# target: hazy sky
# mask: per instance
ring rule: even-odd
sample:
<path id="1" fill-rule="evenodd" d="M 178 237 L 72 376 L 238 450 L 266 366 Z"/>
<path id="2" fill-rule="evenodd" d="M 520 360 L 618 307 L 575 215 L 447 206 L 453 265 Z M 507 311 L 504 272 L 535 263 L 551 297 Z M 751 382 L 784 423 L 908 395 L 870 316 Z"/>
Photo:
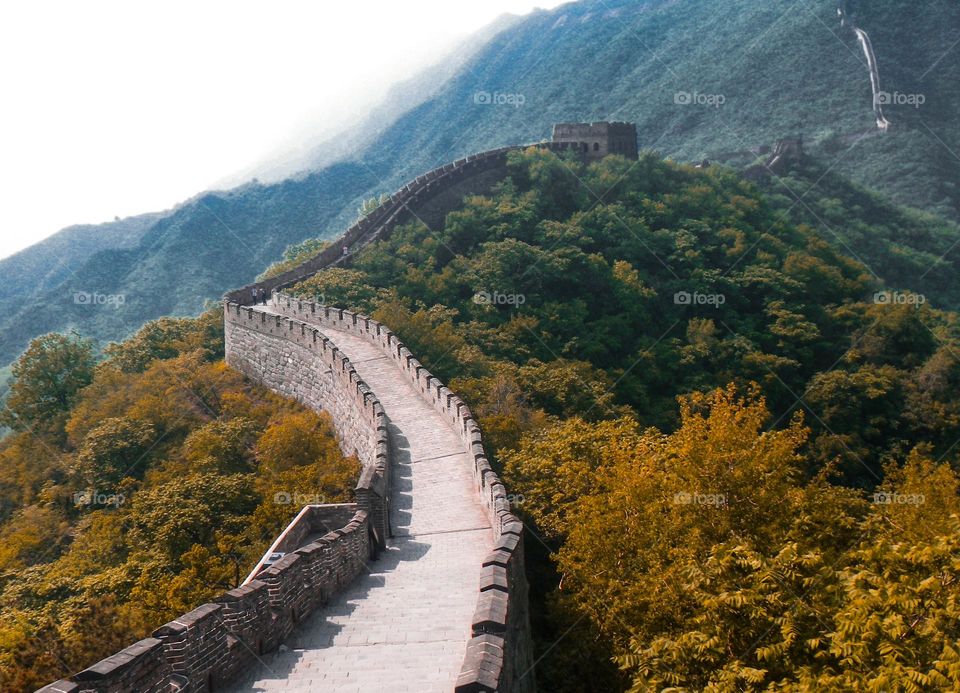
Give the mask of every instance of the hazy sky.
<path id="1" fill-rule="evenodd" d="M 231 1 L 155 2 L 43 2 L 6 2 L 0 10 L 0 258 L 74 223 L 93 223 L 165 208 L 266 157 L 290 140 L 291 133 L 332 128 L 381 97 L 390 84 L 435 61 L 438 52 L 505 12 L 524 13 L 535 7 L 556 7 L 561 0 L 331 0 L 258 2 Z"/>

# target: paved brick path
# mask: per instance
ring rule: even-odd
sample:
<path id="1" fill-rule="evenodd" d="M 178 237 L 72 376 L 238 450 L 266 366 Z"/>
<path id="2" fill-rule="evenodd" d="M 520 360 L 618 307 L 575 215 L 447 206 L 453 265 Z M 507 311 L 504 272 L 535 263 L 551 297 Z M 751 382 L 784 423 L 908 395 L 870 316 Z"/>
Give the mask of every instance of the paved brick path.
<path id="1" fill-rule="evenodd" d="M 391 521 L 395 536 L 388 548 L 355 584 L 303 623 L 287 643 L 288 650 L 264 657 L 264 661 L 232 691 L 330 691 L 352 693 L 452 691 L 462 662 L 476 602 L 481 563 L 492 546 L 492 530 L 477 498 L 462 442 L 439 415 L 415 392 L 398 370 L 376 347 L 353 335 L 330 330 L 324 333 L 345 353 L 380 400 L 390 421 L 395 459 Z"/>

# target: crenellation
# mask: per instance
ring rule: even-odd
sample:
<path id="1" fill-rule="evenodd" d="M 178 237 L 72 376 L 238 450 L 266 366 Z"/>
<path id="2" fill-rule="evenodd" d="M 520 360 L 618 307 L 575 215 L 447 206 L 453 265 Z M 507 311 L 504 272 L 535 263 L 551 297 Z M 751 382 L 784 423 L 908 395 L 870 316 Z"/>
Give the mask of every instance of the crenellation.
<path id="1" fill-rule="evenodd" d="M 472 628 L 475 635 L 490 634 L 504 634 L 508 629 L 509 596 L 507 592 L 498 590 L 481 591 L 474 614 Z"/>
<path id="2" fill-rule="evenodd" d="M 203 605 L 154 631 L 153 637 L 162 643 L 163 658 L 169 673 L 182 675 L 189 682 L 187 690 L 194 692 L 211 691 L 230 668 L 226 639 L 228 634 L 223 619 L 222 604 L 211 604 Z"/>
<path id="3" fill-rule="evenodd" d="M 277 646 L 276 636 L 271 630 L 272 613 L 270 609 L 268 592 L 266 584 L 258 580 L 254 580 L 220 596 L 214 601 L 222 606 L 221 612 L 224 624 L 228 632 L 237 642 L 232 649 L 236 652 L 231 658 L 233 666 L 225 674 L 224 678 L 229 679 L 237 673 L 242 662 L 244 649 L 254 655 L 259 655 Z"/>
<path id="4" fill-rule="evenodd" d="M 494 563 L 487 564 L 485 563 L 481 571 L 480 580 L 480 591 L 483 592 L 490 590 L 498 590 L 505 593 L 509 592 L 509 587 L 508 574 L 505 567 Z"/>
<path id="5" fill-rule="evenodd" d="M 478 493 L 482 499 L 490 495 L 489 485 L 492 477 L 496 476 L 487 460 L 483 459 L 482 461 L 478 461 L 475 466 L 478 489 Z"/>
<path id="6" fill-rule="evenodd" d="M 497 690 L 526 693 L 533 690 L 532 676 L 528 676 L 532 654 L 526 605 L 526 582 L 523 574 L 522 525 L 511 511 L 505 488 L 489 464 L 482 443 L 482 433 L 467 405 L 426 369 L 392 332 L 373 320 L 364 321 L 363 329 L 354 330 L 350 321 L 331 321 L 329 327 L 361 336 L 394 359 L 411 384 L 422 393 L 425 399 L 448 416 L 454 430 L 458 431 L 474 460 L 473 471 L 479 497 L 488 515 L 498 540 L 488 566 L 497 566 L 499 570 L 487 570 L 478 587 L 478 603 L 473 626 L 474 640 L 496 630 L 509 645 L 508 652 L 517 662 L 504 667 L 502 659 L 484 663 L 485 669 L 472 669 L 470 657 L 485 656 L 482 651 L 468 649 L 457 686 L 468 686 L 471 676 L 476 676 L 478 671 L 495 671 L 501 681 Z M 492 591 L 504 596 L 492 602 L 486 595 Z M 511 610 L 508 605 L 515 600 L 518 605 Z M 282 309 L 283 300 L 276 304 Z"/>
<path id="7" fill-rule="evenodd" d="M 81 693 L 81 687 L 75 682 L 65 679 L 47 685 L 37 691 L 36 693 Z"/>
<path id="8" fill-rule="evenodd" d="M 163 643 L 155 638 L 147 638 L 136 643 L 84 670 L 71 677 L 72 681 L 80 685 L 76 690 L 103 693 L 127 687 L 134 690 L 136 686 L 143 686 L 143 690 L 152 691 L 160 691 L 161 682 L 170 674 L 163 657 Z"/>
<path id="9" fill-rule="evenodd" d="M 505 653 L 504 652 L 505 640 L 501 637 L 488 634 L 473 637 L 468 644 L 464 666 L 455 688 L 455 693 L 494 693 L 498 690 L 502 676 Z"/>

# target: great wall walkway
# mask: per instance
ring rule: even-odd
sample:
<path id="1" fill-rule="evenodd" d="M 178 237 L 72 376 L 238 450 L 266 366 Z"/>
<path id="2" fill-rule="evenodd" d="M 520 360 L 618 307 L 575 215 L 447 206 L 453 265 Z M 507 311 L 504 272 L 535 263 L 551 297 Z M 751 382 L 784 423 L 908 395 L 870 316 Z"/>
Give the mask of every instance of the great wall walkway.
<path id="1" fill-rule="evenodd" d="M 225 353 L 227 364 L 276 392 L 330 413 L 345 448 L 355 450 L 363 468 L 350 504 L 307 506 L 293 522 L 276 539 L 285 555 L 250 580 L 156 629 L 152 634 L 72 675 L 43 687 L 39 693 L 127 693 L 313 691 L 348 693 L 459 691 L 463 693 L 535 693 L 536 688 L 523 553 L 523 524 L 511 509 L 505 487 L 486 457 L 480 430 L 466 403 L 430 373 L 387 326 L 342 309 L 283 297 L 283 290 L 327 268 L 348 264 L 368 244 L 388 237 L 398 225 L 418 221 L 433 229 L 469 195 L 486 194 L 508 174 L 508 154 L 524 146 L 507 146 L 458 159 L 412 180 L 315 257 L 285 272 L 224 295 Z M 628 123 L 557 124 L 552 141 L 528 145 L 557 152 L 579 152 L 587 161 L 614 152 L 636 160 L 636 127 Z M 252 306 L 262 291 L 276 304 Z M 333 531 L 323 518 L 347 522 Z"/>
<path id="2" fill-rule="evenodd" d="M 262 658 L 262 663 L 229 690 L 239 692 L 272 691 L 331 691 L 349 693 L 453 691 L 469 639 L 482 562 L 493 546 L 493 531 L 478 499 L 465 446 L 443 418 L 420 397 L 393 362 L 376 347 L 358 337 L 331 329 L 323 332 L 345 354 L 382 403 L 388 418 L 394 454 L 391 524 L 394 536 L 381 556 L 350 587 L 299 625 L 286 644 L 288 649 Z M 256 310 L 279 315 L 272 306 L 257 306 Z"/>

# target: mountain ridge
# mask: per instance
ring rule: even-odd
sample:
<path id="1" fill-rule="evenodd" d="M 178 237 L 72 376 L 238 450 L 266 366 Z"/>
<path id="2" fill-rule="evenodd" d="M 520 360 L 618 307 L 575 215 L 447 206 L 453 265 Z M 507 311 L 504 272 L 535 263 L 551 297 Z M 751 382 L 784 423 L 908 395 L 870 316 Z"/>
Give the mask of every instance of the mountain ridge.
<path id="1" fill-rule="evenodd" d="M 154 224 L 133 250 L 95 252 L 74 270 L 73 279 L 36 297 L 37 309 L 6 314 L 1 321 L 0 361 L 12 359 L 31 337 L 46 331 L 75 328 L 102 341 L 121 338 L 149 319 L 166 314 L 189 315 L 230 288 L 248 283 L 289 245 L 311 237 L 333 238 L 353 219 L 360 200 L 396 190 L 406 180 L 458 157 L 499 146 L 545 139 L 554 122 L 616 119 L 637 121 L 641 146 L 680 161 L 714 160 L 735 167 L 751 165 L 761 147 L 787 135 L 802 134 L 810 154 L 828 168 L 901 204 L 908 203 L 949 219 L 958 218 L 960 163 L 948 154 L 956 137 L 944 129 L 960 106 L 951 78 L 960 84 L 960 66 L 949 59 L 950 30 L 960 25 L 960 9 L 938 0 L 920 10 L 885 1 L 848 9 L 869 32 L 878 55 L 884 88 L 892 93 L 915 93 L 925 83 L 928 94 L 924 110 L 895 104 L 887 108 L 891 131 L 875 137 L 869 78 L 852 34 L 841 36 L 834 2 L 796 8 L 786 1 L 652 2 L 639 5 L 621 0 L 585 0 L 525 16 L 489 38 L 457 73 L 442 83 L 435 95 L 401 115 L 347 161 L 273 184 L 249 183 L 229 191 L 204 193 Z M 125 294 L 130 300 L 110 313 L 71 305 L 73 291 Z M 522 96 L 521 105 L 485 103 L 481 94 Z M 921 51 L 902 30 L 902 26 L 931 35 Z"/>

